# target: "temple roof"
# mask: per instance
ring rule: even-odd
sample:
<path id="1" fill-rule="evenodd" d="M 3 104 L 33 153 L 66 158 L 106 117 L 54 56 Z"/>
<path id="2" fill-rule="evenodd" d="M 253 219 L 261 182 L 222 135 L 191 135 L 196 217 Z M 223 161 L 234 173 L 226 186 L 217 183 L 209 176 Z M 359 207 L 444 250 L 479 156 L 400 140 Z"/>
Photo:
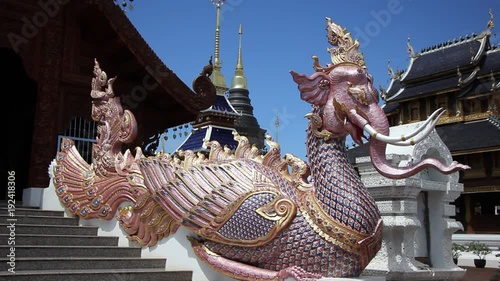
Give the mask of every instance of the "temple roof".
<path id="1" fill-rule="evenodd" d="M 177 150 L 191 150 L 196 152 L 201 151 L 208 151 L 208 149 L 204 142 L 204 140 L 212 141 L 215 140 L 219 142 L 222 146 L 227 145 L 232 151 L 237 147 L 237 143 L 234 139 L 233 132 L 237 132 L 234 129 L 209 125 L 202 128 L 194 129 L 184 142 L 181 144 Z"/>
<path id="2" fill-rule="evenodd" d="M 398 109 L 399 105 L 399 103 L 392 103 L 390 104 L 384 104 L 382 107 L 382 108 L 387 116 L 388 115 L 394 112 Z"/>
<path id="3" fill-rule="evenodd" d="M 493 45 L 491 50 L 487 51 L 485 55 L 484 62 L 481 66 L 481 69 L 478 75 L 489 74 L 492 72 L 499 72 L 500 70 L 498 66 L 500 65 L 500 46 L 496 45 Z"/>
<path id="4" fill-rule="evenodd" d="M 215 96 L 215 91 L 206 90 L 203 95 L 197 94 L 184 83 L 173 71 L 169 69 L 151 48 L 143 38 L 122 10 L 113 1 L 103 0 L 91 1 L 103 14 L 114 31 L 118 36 L 126 45 L 129 50 L 135 57 L 137 62 L 159 85 L 161 89 L 176 100 L 178 104 L 193 115 L 193 120 L 199 111 L 208 107 L 212 104 Z M 98 21 L 99 17 L 93 17 L 95 25 L 99 25 Z M 199 70 L 193 70 L 193 78 L 196 76 Z M 106 58 L 99 59 L 101 62 Z M 157 105 L 162 105 L 162 102 Z"/>
<path id="5" fill-rule="evenodd" d="M 500 148 L 500 129 L 497 118 L 491 115 L 490 118 L 479 121 L 443 125 L 436 128 L 436 130 L 443 141 L 454 155 L 459 154 L 463 154 L 468 151 L 481 149 L 479 150 L 484 151 Z"/>
<path id="6" fill-rule="evenodd" d="M 483 81 L 476 80 L 469 86 L 463 89 L 458 97 L 459 98 L 464 98 L 466 99 L 473 98 L 481 96 L 490 95 L 492 91 L 493 87 L 493 83 L 494 82 L 489 79 L 485 79 L 487 80 L 481 80 Z"/>
<path id="7" fill-rule="evenodd" d="M 176 150 L 191 150 L 196 152 L 201 151 L 209 151 L 203 140 L 207 140 L 211 141 L 216 140 L 222 145 L 226 145 L 231 149 L 236 149 L 237 143 L 234 139 L 233 132 L 237 131 L 233 128 L 222 126 L 217 123 L 215 116 L 224 116 L 224 118 L 230 118 L 233 120 L 239 116 L 239 115 L 229 102 L 225 95 L 217 94 L 214 104 L 207 109 L 202 111 L 200 116 L 205 116 L 198 120 L 193 124 L 194 128 L 181 145 Z"/>
<path id="8" fill-rule="evenodd" d="M 400 91 L 403 86 L 401 83 L 401 81 L 397 79 L 391 79 L 391 81 L 388 87 L 388 89 L 385 93 L 385 95 L 383 98 L 386 100 L 395 95 Z"/>
<path id="9" fill-rule="evenodd" d="M 413 55 L 408 70 L 398 77 L 394 76 L 385 95 L 385 100 L 390 103 L 413 99 L 419 97 L 453 91 L 460 91 L 460 98 L 468 98 L 491 93 L 493 80 L 499 80 L 500 68 L 500 48 L 489 43 L 490 32 L 486 31 L 478 35 L 467 36 L 459 40 L 453 40 L 425 49 L 422 53 Z"/>
<path id="10" fill-rule="evenodd" d="M 73 23 L 79 28 L 72 41 L 70 39 L 64 48 L 68 50 L 68 69 L 62 69 L 63 79 L 83 85 L 89 85 L 95 57 L 106 71 L 110 77 L 118 77 L 113 86 L 114 92 L 119 96 L 126 109 L 131 110 L 140 126 L 137 138 L 130 146 L 143 146 L 149 143 L 150 137 L 169 128 L 195 120 L 201 110 L 208 108 L 215 101 L 216 89 L 207 76 L 199 74 L 202 69 L 193 69 L 193 82 L 191 88 L 185 83 L 170 69 L 163 62 L 147 43 L 120 7 L 112 1 L 104 0 L 94 1 L 74 1 L 66 7 L 68 13 L 64 17 L 72 20 L 66 33 L 70 34 Z M 72 43 L 79 47 L 71 50 Z"/>
<path id="11" fill-rule="evenodd" d="M 487 40 L 487 37 L 479 38 L 476 35 L 475 37 L 447 45 L 448 44 L 439 44 L 438 47 L 430 48 L 432 49 L 421 53 L 411 60 L 409 69 L 403 74 L 402 81 L 406 82 L 417 79 L 421 79 L 425 77 L 448 71 L 452 71 L 456 72 L 457 67 L 462 67 L 469 66 L 472 62 L 473 57 L 481 52 L 481 43 L 483 40 Z"/>
<path id="12" fill-rule="evenodd" d="M 239 115 L 239 114 L 235 109 L 230 103 L 225 95 L 221 95 L 217 94 L 216 97 L 214 104 L 207 109 L 202 112 L 210 112 L 208 111 L 217 112 L 223 112 L 225 113 Z"/>
<path id="13" fill-rule="evenodd" d="M 455 75 L 441 79 L 437 79 L 431 80 L 414 85 L 410 85 L 403 88 L 400 88 L 398 92 L 391 96 L 386 99 L 391 102 L 411 99 L 417 96 L 425 95 L 430 94 L 441 92 L 451 89 L 458 89 L 458 77 Z"/>

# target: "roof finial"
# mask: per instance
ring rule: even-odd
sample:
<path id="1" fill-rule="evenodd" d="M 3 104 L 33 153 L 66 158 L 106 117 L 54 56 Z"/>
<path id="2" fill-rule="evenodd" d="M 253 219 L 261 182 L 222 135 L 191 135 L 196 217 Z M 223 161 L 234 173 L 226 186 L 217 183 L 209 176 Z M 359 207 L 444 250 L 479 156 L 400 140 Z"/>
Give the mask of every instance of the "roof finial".
<path id="1" fill-rule="evenodd" d="M 394 77 L 394 72 L 390 64 L 391 62 L 390 57 L 388 60 L 388 73 L 391 79 Z"/>
<path id="2" fill-rule="evenodd" d="M 388 60 L 388 75 L 389 75 L 391 80 L 399 80 L 401 79 L 402 71 L 401 71 L 397 69 L 394 71 L 390 64 L 391 62 L 390 57 Z"/>
<path id="3" fill-rule="evenodd" d="M 410 55 L 411 58 L 416 58 L 418 56 L 414 50 L 411 44 L 410 45 L 411 38 L 412 37 L 408 36 L 407 43 L 407 50 Z"/>
<path id="4" fill-rule="evenodd" d="M 234 77 L 232 79 L 232 83 L 231 88 L 238 88 L 245 89 L 247 88 L 247 84 L 246 79 L 244 75 L 243 69 L 242 54 L 242 24 L 240 24 L 238 32 L 239 36 L 239 40 L 238 55 L 236 69 Z"/>
<path id="5" fill-rule="evenodd" d="M 213 66 L 213 71 L 210 77 L 217 90 L 217 94 L 223 94 L 227 89 L 224 76 L 220 71 L 222 67 L 219 55 L 220 51 L 219 49 L 220 43 L 220 11 L 222 6 L 225 2 L 225 0 L 211 0 L 216 7 L 216 19 L 215 42 L 215 46 Z"/>
<path id="6" fill-rule="evenodd" d="M 486 27 L 488 31 L 492 31 L 491 30 L 494 26 L 494 18 L 493 13 L 491 7 L 489 10 L 490 20 L 488 22 Z"/>

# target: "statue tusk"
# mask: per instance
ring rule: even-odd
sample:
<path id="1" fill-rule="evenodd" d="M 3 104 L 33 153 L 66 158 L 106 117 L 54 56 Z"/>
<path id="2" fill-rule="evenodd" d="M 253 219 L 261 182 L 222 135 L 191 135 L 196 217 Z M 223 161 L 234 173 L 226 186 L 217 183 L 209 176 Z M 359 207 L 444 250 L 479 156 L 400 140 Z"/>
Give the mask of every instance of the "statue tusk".
<path id="1" fill-rule="evenodd" d="M 408 135 L 404 135 L 400 137 L 392 137 L 386 136 L 377 132 L 370 124 L 366 124 L 363 129 L 373 137 L 378 140 L 394 145 L 399 146 L 408 146 L 416 144 L 429 135 L 434 128 L 437 122 L 442 115 L 446 111 L 441 108 L 433 113 L 425 122 L 422 126 Z M 416 138 L 412 138 L 419 133 L 422 133 Z"/>
<path id="2" fill-rule="evenodd" d="M 429 124 L 429 123 L 434 122 L 433 123 L 434 125 L 431 125 L 431 127 L 434 127 L 435 124 L 437 122 L 442 115 L 446 110 L 442 109 L 444 108 L 439 108 L 429 116 L 425 122 L 418 128 L 413 132 L 405 136 L 406 139 L 409 139 L 416 135 L 426 128 Z M 435 122 L 432 121 L 436 121 L 436 122 Z"/>

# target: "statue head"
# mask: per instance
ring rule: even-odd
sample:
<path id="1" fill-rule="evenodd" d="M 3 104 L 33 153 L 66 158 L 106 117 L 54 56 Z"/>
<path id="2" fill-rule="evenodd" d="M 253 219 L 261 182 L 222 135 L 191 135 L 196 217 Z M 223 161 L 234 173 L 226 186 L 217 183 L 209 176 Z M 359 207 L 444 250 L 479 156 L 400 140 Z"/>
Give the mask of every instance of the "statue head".
<path id="1" fill-rule="evenodd" d="M 362 53 L 358 52 L 359 42 L 352 39 L 350 33 L 327 17 L 327 37 L 329 42 L 333 47 L 327 49 L 331 56 L 332 63 L 325 66 L 320 65 L 318 58 L 313 56 L 315 73 L 309 76 L 291 71 L 293 79 L 297 83 L 302 99 L 315 106 L 315 113 L 306 115 L 311 119 L 312 130 L 315 135 L 324 139 L 333 138 L 345 138 L 349 133 L 357 144 L 363 144 L 363 137 L 370 140 L 370 154 L 375 168 L 386 177 L 397 178 L 410 176 L 429 166 L 434 167 L 444 173 L 449 173 L 468 167 L 457 163 L 447 166 L 434 159 L 423 161 L 413 167 L 404 169 L 390 166 L 385 159 L 385 150 L 388 143 L 395 145 L 413 145 L 430 134 L 444 110 L 440 109 L 433 113 L 425 123 L 416 131 L 405 136 L 389 137 L 389 122 L 380 104 L 379 93 L 373 85 L 373 77 L 368 73 Z M 363 131 L 369 134 L 365 137 Z"/>

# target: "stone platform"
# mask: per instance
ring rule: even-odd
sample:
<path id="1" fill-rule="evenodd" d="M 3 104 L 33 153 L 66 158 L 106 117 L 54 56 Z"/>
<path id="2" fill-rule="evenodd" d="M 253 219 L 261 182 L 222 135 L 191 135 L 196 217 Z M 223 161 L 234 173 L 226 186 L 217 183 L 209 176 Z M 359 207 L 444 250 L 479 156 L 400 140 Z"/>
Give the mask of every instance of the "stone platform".
<path id="1" fill-rule="evenodd" d="M 349 278 L 324 278 L 317 280 L 320 281 L 386 281 L 386 278 L 381 276 L 363 276 L 365 277 Z M 295 279 L 291 278 L 289 278 L 285 280 L 288 281 L 295 281 Z"/>
<path id="2" fill-rule="evenodd" d="M 385 281 L 385 277 L 377 276 L 363 276 L 365 277 L 349 278 L 323 278 L 318 281 Z"/>

